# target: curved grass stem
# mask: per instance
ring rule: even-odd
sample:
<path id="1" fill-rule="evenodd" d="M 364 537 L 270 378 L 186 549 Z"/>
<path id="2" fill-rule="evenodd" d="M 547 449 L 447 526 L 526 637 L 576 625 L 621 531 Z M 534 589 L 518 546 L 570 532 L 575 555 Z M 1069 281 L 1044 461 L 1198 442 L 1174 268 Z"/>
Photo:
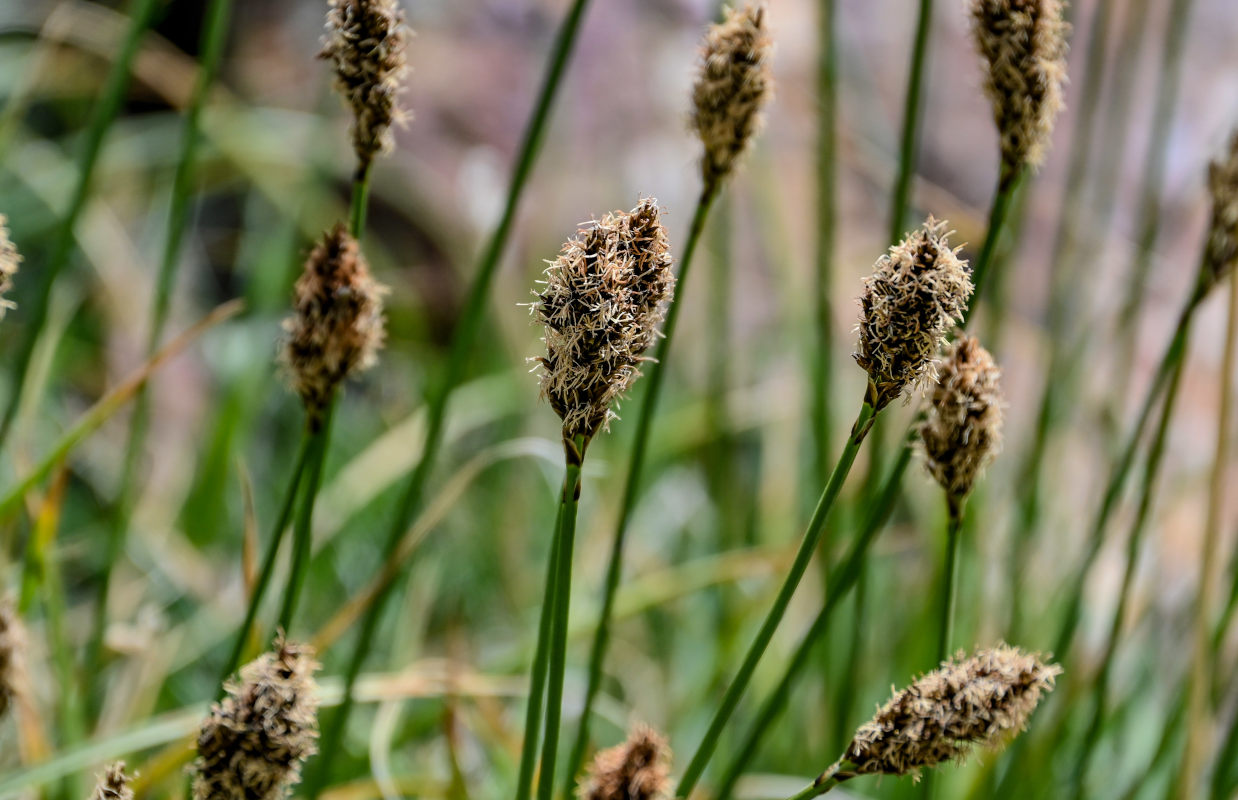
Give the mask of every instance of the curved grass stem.
<path id="1" fill-rule="evenodd" d="M 323 469 L 329 447 L 331 426 L 336 402 L 333 398 L 328 400 L 321 416 L 311 428 L 306 482 L 294 520 L 294 534 L 288 580 L 284 594 L 278 625 L 285 633 L 291 629 L 301 593 L 307 576 L 312 548 L 312 525 L 313 511 L 321 481 Z"/>

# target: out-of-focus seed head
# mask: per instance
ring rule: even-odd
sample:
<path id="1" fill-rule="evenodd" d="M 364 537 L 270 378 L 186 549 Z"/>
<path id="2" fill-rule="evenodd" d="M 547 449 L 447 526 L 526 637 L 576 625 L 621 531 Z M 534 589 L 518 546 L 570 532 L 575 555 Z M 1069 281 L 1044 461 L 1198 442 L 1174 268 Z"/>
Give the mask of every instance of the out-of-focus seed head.
<path id="1" fill-rule="evenodd" d="M 1009 737 L 1023 730 L 1044 693 L 1051 691 L 1060 668 L 1020 649 L 1002 644 L 964 659 L 962 653 L 893 695 L 872 720 L 859 728 L 839 764 L 846 768 L 839 776 L 844 778 L 862 774 L 907 775 L 948 761 L 962 761 L 974 746 L 995 747 L 1004 745 Z"/>
<path id="2" fill-rule="evenodd" d="M 389 151 L 393 145 L 391 125 L 404 122 L 408 115 L 398 105 L 402 77 L 407 73 L 406 49 L 410 31 L 404 23 L 404 15 L 394 0 L 331 0 L 326 23 L 327 32 L 320 57 L 331 61 L 335 74 L 335 86 L 350 108 L 354 118 L 352 130 L 355 151 L 362 168 L 368 166 L 376 153 Z"/>
<path id="3" fill-rule="evenodd" d="M 669 786 L 670 750 L 665 738 L 648 725 L 638 724 L 632 729 L 625 743 L 597 752 L 577 795 L 584 800 L 655 800 L 668 796 Z"/>
<path id="4" fill-rule="evenodd" d="M 1234 132 L 1226 158 L 1210 163 L 1208 184 L 1212 202 L 1212 213 L 1201 279 L 1201 292 L 1206 293 L 1223 280 L 1238 264 L 1238 132 Z"/>
<path id="5" fill-rule="evenodd" d="M 972 489 L 978 475 L 1000 450 L 1004 402 L 1000 384 L 1001 373 L 990 354 L 975 338 L 964 335 L 957 339 L 940 365 L 927 416 L 920 429 L 926 464 L 930 472 L 946 492 L 952 510 L 956 514 Z"/>
<path id="6" fill-rule="evenodd" d="M 125 761 L 117 761 L 107 766 L 104 771 L 97 778 L 96 785 L 91 795 L 91 800 L 133 800 L 135 794 L 129 785 L 131 779 L 125 774 Z"/>
<path id="7" fill-rule="evenodd" d="M 313 674 L 319 667 L 311 648 L 279 639 L 273 649 L 241 669 L 239 682 L 229 682 L 225 700 L 214 705 L 198 736 L 193 787 L 194 800 L 282 800 L 300 779 L 303 762 L 316 752 L 318 696 Z"/>
<path id="8" fill-rule="evenodd" d="M 4 716 L 17 697 L 21 683 L 23 661 L 26 650 L 26 641 L 25 630 L 17 613 L 15 604 L 11 597 L 0 595 L 0 719 Z"/>
<path id="9" fill-rule="evenodd" d="M 759 3 L 746 3 L 742 8 L 726 10 L 724 21 L 711 26 L 705 38 L 698 75 L 693 92 L 692 126 L 703 143 L 702 175 L 707 186 L 714 186 L 730 174 L 738 157 L 743 153 L 760 129 L 763 121 L 761 110 L 774 93 L 771 65 L 772 42 L 765 29 L 765 6 Z"/>
<path id="10" fill-rule="evenodd" d="M 547 268 L 544 285 L 531 305 L 535 320 L 545 326 L 546 357 L 540 358 L 542 394 L 563 421 L 563 438 L 568 441 L 582 435 L 587 442 L 614 417 L 613 407 L 639 375 L 638 366 L 658 335 L 657 328 L 673 293 L 674 279 L 668 241 L 656 200 L 648 198 L 630 212 L 615 211 L 579 229 L 576 236 L 566 242 L 558 258 Z"/>
<path id="11" fill-rule="evenodd" d="M 859 344 L 855 359 L 869 374 L 869 403 L 879 411 L 931 373 L 934 360 L 945 342 L 945 333 L 950 327 L 961 322 L 973 288 L 965 263 L 949 245 L 945 224 L 930 217 L 923 225 L 892 248 L 876 262 L 873 274 L 864 280 L 864 292 L 860 299 Z"/>
<path id="12" fill-rule="evenodd" d="M 972 0 L 973 35 L 978 51 L 986 63 L 984 90 L 991 103 L 1000 139 L 1004 180 L 1013 179 L 1024 166 L 1037 167 L 1043 162 L 1058 114 L 1063 106 L 1063 84 L 1066 78 L 1067 37 L 1070 25 L 1063 20 L 1064 3 L 1060 0 Z"/>
<path id="13" fill-rule="evenodd" d="M 7 218 L 0 213 L 0 320 L 7 310 L 15 307 L 15 304 L 3 296 L 12 288 L 13 277 L 17 272 L 22 259 L 16 247 L 10 238 L 7 226 Z"/>
<path id="14" fill-rule="evenodd" d="M 322 413 L 340 383 L 348 377 L 372 366 L 385 337 L 382 299 L 387 290 L 373 279 L 358 243 L 341 224 L 324 234 L 323 241 L 313 249 L 294 288 L 294 315 L 284 322 L 285 336 L 281 357 L 294 389 L 302 398 L 312 427 L 320 424 Z"/>

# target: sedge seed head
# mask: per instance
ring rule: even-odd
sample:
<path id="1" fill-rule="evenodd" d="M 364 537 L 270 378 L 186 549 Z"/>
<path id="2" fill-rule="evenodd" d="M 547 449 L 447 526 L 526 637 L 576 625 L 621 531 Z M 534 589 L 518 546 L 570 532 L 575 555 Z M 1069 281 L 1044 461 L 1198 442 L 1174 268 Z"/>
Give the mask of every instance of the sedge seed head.
<path id="1" fill-rule="evenodd" d="M 665 738 L 648 725 L 638 724 L 630 732 L 625 743 L 597 752 L 578 791 L 581 800 L 656 800 L 669 796 L 670 750 Z"/>
<path id="2" fill-rule="evenodd" d="M 542 394 L 563 421 L 563 439 L 592 438 L 614 415 L 613 408 L 639 375 L 639 364 L 658 335 L 657 330 L 673 292 L 674 279 L 668 241 L 656 200 L 648 198 L 630 212 L 614 211 L 578 230 L 545 272 L 546 278 L 531 308 L 535 320 L 545 326 L 546 357 L 540 358 Z"/>
<path id="3" fill-rule="evenodd" d="M 0 719 L 2 719 L 18 696 L 22 680 L 23 662 L 27 644 L 24 627 L 17 613 L 16 605 L 10 596 L 0 596 Z"/>
<path id="4" fill-rule="evenodd" d="M 129 785 L 131 779 L 125 774 L 125 761 L 117 761 L 107 766 L 103 772 L 97 776 L 96 784 L 91 796 L 91 800 L 133 800 L 135 794 Z"/>
<path id="5" fill-rule="evenodd" d="M 285 335 L 281 356 L 294 390 L 301 396 L 312 426 L 318 424 L 322 413 L 338 386 L 347 378 L 372 366 L 385 337 L 382 299 L 387 290 L 372 278 L 359 244 L 341 224 L 325 233 L 323 240 L 312 251 L 294 288 L 294 315 L 284 322 Z"/>
<path id="6" fill-rule="evenodd" d="M 1063 85 L 1066 79 L 1067 37 L 1070 25 L 1063 20 L 1064 6 L 1063 0 L 972 0 L 972 31 L 976 46 L 985 63 L 984 91 L 990 101 L 999 134 L 1004 178 L 1012 178 L 1025 166 L 1036 167 L 1041 164 L 1047 151 L 1057 115 L 1063 107 Z"/>
<path id="7" fill-rule="evenodd" d="M 975 746 L 1002 747 L 1009 737 L 1023 730 L 1043 695 L 1051 690 L 1061 667 L 1044 661 L 1041 656 L 1002 644 L 964 659 L 963 652 L 899 691 L 879 710 L 873 719 L 859 728 L 842 758 L 856 774 L 917 775 L 922 768 L 963 760 Z"/>
<path id="8" fill-rule="evenodd" d="M 272 650 L 242 668 L 239 681 L 226 684 L 227 698 L 213 706 L 198 735 L 193 788 L 194 800 L 282 800 L 299 781 L 303 762 L 316 752 L 318 696 L 313 674 L 319 667 L 311 648 L 289 642 L 280 637 Z"/>
<path id="9" fill-rule="evenodd" d="M 406 48 L 411 31 L 405 26 L 403 14 L 395 0 L 331 0 L 320 57 L 330 61 L 335 74 L 335 87 L 353 113 L 352 133 L 355 152 L 362 167 L 368 166 L 376 154 L 389 151 L 393 145 L 391 125 L 404 122 L 408 114 L 398 106 L 398 96 L 402 89 L 401 81 L 407 71 Z"/>
<path id="10" fill-rule="evenodd" d="M 703 44 L 697 80 L 694 86 L 691 124 L 703 144 L 702 175 L 707 186 L 714 186 L 732 172 L 735 163 L 758 133 L 763 123 L 762 110 L 773 94 L 773 79 L 770 63 L 773 46 L 765 27 L 766 15 L 764 3 L 747 3 L 741 9 L 726 8 L 725 20 L 710 27 Z"/>
<path id="11" fill-rule="evenodd" d="M 1225 157 L 1210 164 L 1208 185 L 1212 203 L 1212 211 L 1203 267 L 1204 293 L 1218 284 L 1238 265 L 1238 130 L 1231 137 L 1229 151 Z"/>
<path id="12" fill-rule="evenodd" d="M 17 272 L 22 259 L 16 247 L 10 238 L 6 217 L 0 213 L 0 319 L 2 319 L 6 311 L 16 306 L 3 296 L 12 288 L 13 278 Z"/>
<path id="13" fill-rule="evenodd" d="M 973 288 L 966 264 L 949 245 L 945 221 L 939 222 L 930 217 L 922 226 L 892 248 L 875 263 L 873 274 L 864 280 L 864 291 L 860 299 L 859 343 L 854 358 L 869 374 L 869 402 L 878 411 L 930 375 L 934 360 L 944 343 L 946 330 L 961 322 Z"/>
<path id="14" fill-rule="evenodd" d="M 920 428 L 926 466 L 947 494 L 952 508 L 958 508 L 971 491 L 980 472 L 995 457 L 1001 446 L 1004 402 L 1000 383 L 1001 373 L 989 352 L 973 337 L 963 335 L 955 341 L 938 367 L 927 416 Z"/>

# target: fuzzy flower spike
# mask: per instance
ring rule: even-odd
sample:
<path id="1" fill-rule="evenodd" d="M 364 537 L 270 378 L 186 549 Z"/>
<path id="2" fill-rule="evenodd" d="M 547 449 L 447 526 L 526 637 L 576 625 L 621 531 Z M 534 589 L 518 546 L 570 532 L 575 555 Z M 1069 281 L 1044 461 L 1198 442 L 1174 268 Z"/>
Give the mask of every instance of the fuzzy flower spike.
<path id="1" fill-rule="evenodd" d="M 125 761 L 118 761 L 107 766 L 102 774 L 97 777 L 96 785 L 91 795 L 91 800 L 133 800 L 135 794 L 130 786 L 130 779 L 125 770 Z"/>
<path id="2" fill-rule="evenodd" d="M 239 683 L 226 684 L 227 698 L 216 704 L 202 724 L 197 743 L 198 757 L 194 765 L 193 800 L 282 800 L 299 780 L 304 761 L 316 752 L 318 699 L 313 674 L 319 667 L 311 649 L 279 638 L 273 649 L 241 669 Z"/>
<path id="3" fill-rule="evenodd" d="M 973 35 L 976 47 L 986 64 L 984 90 L 991 104 L 1000 139 L 1003 182 L 1013 181 L 1025 166 L 1038 167 L 1043 161 L 1057 116 L 1063 106 L 1063 84 L 1066 78 L 1067 37 L 1070 25 L 1063 20 L 1064 3 L 1060 0 L 972 0 Z"/>
<path id="4" fill-rule="evenodd" d="M 1004 403 L 1000 383 L 1001 373 L 990 354 L 975 338 L 963 335 L 955 342 L 939 367 L 926 420 L 920 429 L 927 468 L 945 491 L 952 514 L 958 515 L 980 472 L 1000 450 Z"/>
<path id="5" fill-rule="evenodd" d="M 322 242 L 313 249 L 294 288 L 294 315 L 283 322 L 286 335 L 281 356 L 293 387 L 303 400 L 311 427 L 321 424 L 322 415 L 338 386 L 347 378 L 372 366 L 385 337 L 382 300 L 387 289 L 373 280 L 359 244 L 341 224 L 325 234 Z"/>
<path id="6" fill-rule="evenodd" d="M 353 112 L 352 130 L 354 149 L 358 159 L 358 173 L 364 173 L 377 153 L 389 151 L 394 144 L 390 129 L 393 123 L 402 123 L 408 114 L 398 107 L 401 80 L 407 71 L 406 49 L 410 31 L 404 23 L 404 15 L 394 0 L 331 0 L 326 23 L 327 32 L 320 57 L 331 61 L 335 74 L 335 87 Z"/>
<path id="7" fill-rule="evenodd" d="M 1209 192 L 1212 203 L 1212 212 L 1199 291 L 1201 297 L 1225 279 L 1238 263 L 1238 130 L 1232 136 L 1227 157 L 1210 164 L 1208 179 Z"/>
<path id="8" fill-rule="evenodd" d="M 16 247 L 9 237 L 6 217 L 0 213 L 0 318 L 2 318 L 7 310 L 16 306 L 12 301 L 5 299 L 4 295 L 12 288 L 13 278 L 17 272 L 22 259 Z"/>
<path id="9" fill-rule="evenodd" d="M 639 375 L 639 364 L 657 336 L 657 329 L 673 291 L 672 257 L 656 200 L 649 198 L 630 212 L 615 211 L 578 230 L 577 235 L 565 243 L 558 258 L 546 269 L 544 285 L 531 305 L 535 320 L 545 326 L 546 357 L 540 357 L 542 394 L 563 421 L 563 438 L 566 443 L 583 437 L 585 444 L 614 417 L 613 407 Z"/>
<path id="10" fill-rule="evenodd" d="M 577 794 L 582 800 L 657 800 L 668 796 L 670 751 L 665 738 L 649 726 L 638 724 L 633 728 L 625 742 L 597 753 Z"/>
<path id="11" fill-rule="evenodd" d="M 973 288 L 966 264 L 949 245 L 944 223 L 931 218 L 877 261 L 872 275 L 865 279 L 864 292 L 860 299 L 859 344 L 855 360 L 869 374 L 868 401 L 875 411 L 879 411 L 930 374 L 934 360 L 944 343 L 946 330 L 961 322 Z"/>
<path id="12" fill-rule="evenodd" d="M 727 8 L 724 20 L 709 28 L 702 51 L 698 75 L 694 88 L 691 123 L 703 145 L 702 174 L 707 187 L 714 187 L 730 174 L 738 157 L 744 152 L 762 126 L 762 109 L 773 94 L 773 79 L 770 64 L 772 43 L 765 29 L 765 8 L 763 3 L 750 3 L 738 9 Z"/>
<path id="13" fill-rule="evenodd" d="M 19 694 L 26 643 L 24 628 L 17 614 L 16 606 L 11 597 L 0 595 L 0 721 Z"/>

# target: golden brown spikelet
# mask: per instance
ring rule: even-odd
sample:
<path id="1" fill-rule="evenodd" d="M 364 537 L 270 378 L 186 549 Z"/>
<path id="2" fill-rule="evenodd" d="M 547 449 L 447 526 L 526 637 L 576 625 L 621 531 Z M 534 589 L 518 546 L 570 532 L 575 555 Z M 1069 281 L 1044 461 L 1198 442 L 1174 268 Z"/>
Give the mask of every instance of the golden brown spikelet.
<path id="1" fill-rule="evenodd" d="M 213 706 L 198 735 L 193 788 L 194 800 L 281 800 L 300 779 L 302 764 L 316 752 L 318 696 L 313 674 L 319 667 L 311 648 L 279 638 L 273 649 L 241 669 L 239 682 L 226 685 L 227 698 Z"/>
<path id="2" fill-rule="evenodd" d="M 667 796 L 669 789 L 670 752 L 666 740 L 654 729 L 646 725 L 634 725 L 625 743 L 597 752 L 577 795 L 584 800 L 656 800 Z"/>
<path id="3" fill-rule="evenodd" d="M 926 419 L 920 429 L 926 464 L 930 472 L 946 492 L 952 513 L 959 513 L 981 470 L 995 457 L 1001 446 L 1004 402 L 1000 384 L 1001 373 L 990 354 L 975 338 L 964 335 L 957 339 L 938 368 L 938 373 Z"/>
<path id="4" fill-rule="evenodd" d="M 1060 0 L 973 0 L 972 9 L 973 36 L 977 49 L 986 63 L 984 90 L 990 101 L 1000 138 L 1003 182 L 1011 181 L 1025 166 L 1038 167 L 1043 161 L 1057 116 L 1063 105 L 1063 84 L 1066 78 L 1067 37 L 1070 25 L 1063 20 L 1064 3 Z"/>
<path id="5" fill-rule="evenodd" d="M 117 761 L 107 766 L 104 771 L 97 778 L 96 785 L 91 795 L 91 800 L 133 800 L 135 794 L 129 785 L 130 778 L 125 774 L 125 761 Z"/>
<path id="6" fill-rule="evenodd" d="M 712 187 L 732 172 L 736 160 L 746 149 L 762 125 L 762 108 L 773 95 L 773 78 L 770 64 L 772 43 L 765 29 L 765 8 L 763 3 L 749 3 L 738 9 L 726 9 L 724 21 L 710 26 L 703 46 L 697 80 L 694 86 L 691 123 L 703 144 L 702 174 L 707 187 Z"/>
<path id="7" fill-rule="evenodd" d="M 836 768 L 840 780 L 863 774 L 916 775 L 921 769 L 964 758 L 975 746 L 994 747 L 1004 745 L 1008 738 L 1022 730 L 1044 694 L 1052 690 L 1060 668 L 1020 649 L 1002 644 L 964 659 L 962 653 L 898 692 L 879 710 L 873 719 L 859 728 Z"/>
<path id="8" fill-rule="evenodd" d="M 0 213 L 0 318 L 2 318 L 7 310 L 16 306 L 3 296 L 12 288 L 13 277 L 17 272 L 22 259 L 16 247 L 10 238 L 7 226 L 7 218 Z"/>
<path id="9" fill-rule="evenodd" d="M 587 441 L 607 425 L 616 403 L 639 375 L 638 366 L 658 335 L 657 328 L 673 293 L 674 279 L 668 241 L 656 200 L 648 198 L 630 212 L 614 211 L 578 230 L 577 235 L 565 243 L 558 258 L 547 268 L 545 284 L 531 305 L 535 320 L 545 326 L 546 357 L 540 358 L 542 394 L 563 421 L 563 436 L 566 441 L 582 435 Z"/>
<path id="10" fill-rule="evenodd" d="M 859 344 L 855 359 L 869 374 L 868 402 L 879 411 L 925 377 L 945 341 L 945 331 L 961 321 L 973 288 L 966 265 L 949 245 L 945 224 L 930 217 L 922 226 L 892 248 L 876 262 L 873 274 L 864 280 L 864 292 L 860 299 Z"/>
<path id="11" fill-rule="evenodd" d="M 294 288 L 294 315 L 283 322 L 286 333 L 281 355 L 294 389 L 302 397 L 312 427 L 320 424 L 321 415 L 340 383 L 350 376 L 371 367 L 385 338 L 382 298 L 387 289 L 373 280 L 359 244 L 341 224 L 325 234 L 322 242 L 313 249 Z"/>
<path id="12" fill-rule="evenodd" d="M 1201 292 L 1205 294 L 1232 272 L 1238 262 L 1238 131 L 1232 136 L 1226 158 L 1210 163 L 1208 184 L 1212 203 L 1212 211 L 1201 281 Z"/>
<path id="13" fill-rule="evenodd" d="M 402 78 L 407 71 L 406 48 L 410 32 L 404 23 L 404 15 L 394 0 L 331 0 L 326 23 L 327 32 L 320 57 L 331 61 L 335 74 L 335 86 L 350 108 L 354 118 L 352 133 L 360 172 L 370 164 L 376 153 L 389 151 L 392 146 L 391 124 L 403 121 L 407 114 L 397 106 Z"/>
<path id="14" fill-rule="evenodd" d="M 0 596 L 0 719 L 4 716 L 18 695 L 21 682 L 22 665 L 26 647 L 26 639 L 24 629 L 11 597 Z"/>

